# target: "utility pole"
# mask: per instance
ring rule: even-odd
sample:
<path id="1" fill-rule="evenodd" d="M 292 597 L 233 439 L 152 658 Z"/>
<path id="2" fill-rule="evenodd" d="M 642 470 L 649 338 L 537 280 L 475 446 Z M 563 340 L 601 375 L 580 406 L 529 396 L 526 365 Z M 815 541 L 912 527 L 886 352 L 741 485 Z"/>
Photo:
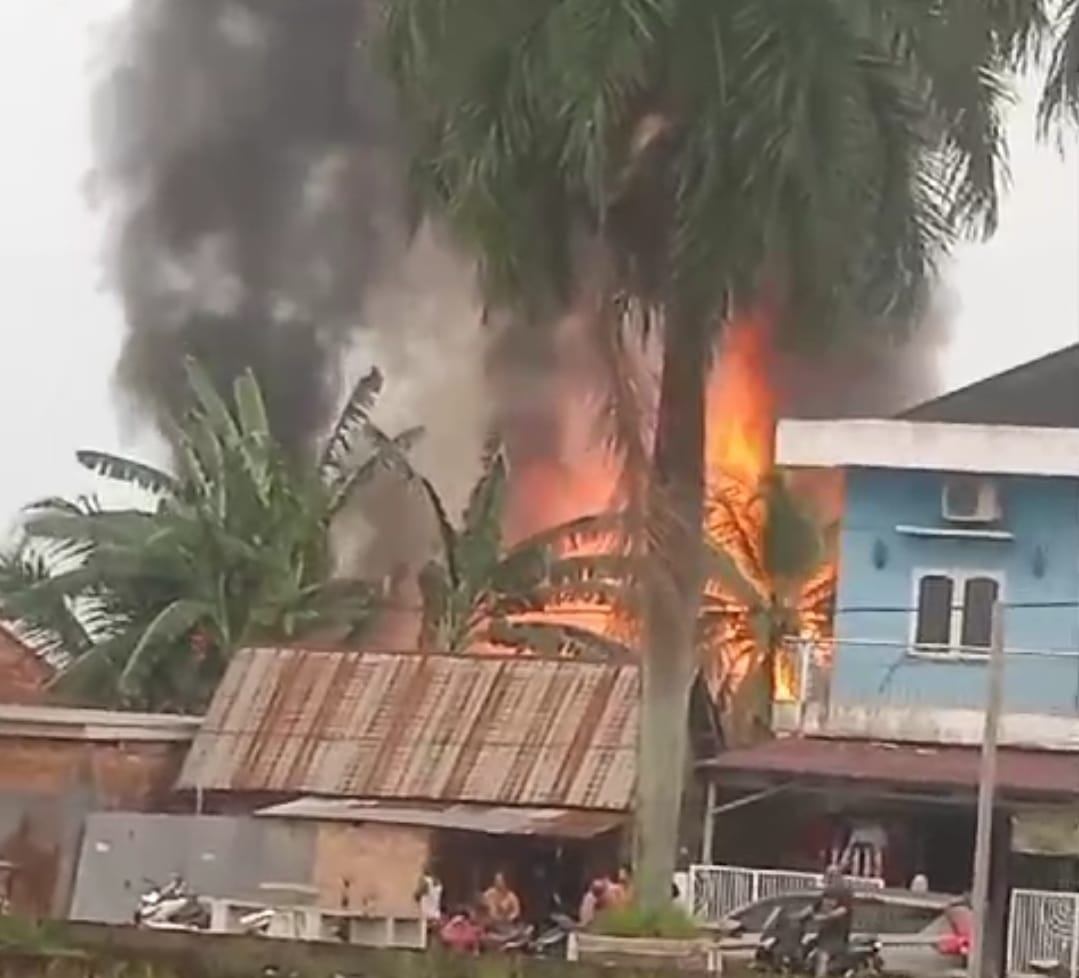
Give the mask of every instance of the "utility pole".
<path id="1" fill-rule="evenodd" d="M 989 887 L 997 761 L 997 745 L 1002 701 L 1005 657 L 1003 645 L 1003 609 L 1000 601 L 995 601 L 992 610 L 991 645 L 988 667 L 986 703 L 978 791 L 977 816 L 972 893 L 974 930 L 968 962 L 968 978 L 983 978 L 986 953 L 986 926 L 988 917 Z"/>

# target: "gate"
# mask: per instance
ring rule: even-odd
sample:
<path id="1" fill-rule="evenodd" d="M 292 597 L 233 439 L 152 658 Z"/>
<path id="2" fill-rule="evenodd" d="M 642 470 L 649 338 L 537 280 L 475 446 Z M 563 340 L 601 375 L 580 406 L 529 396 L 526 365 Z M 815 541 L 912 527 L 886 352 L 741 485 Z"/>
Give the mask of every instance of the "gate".
<path id="1" fill-rule="evenodd" d="M 1029 963 L 1039 960 L 1058 960 L 1071 978 L 1079 978 L 1079 893 L 1053 891 L 1014 889 L 1011 894 L 1007 939 L 1007 969 L 1009 975 L 1030 975 L 1034 973 Z"/>
<path id="2" fill-rule="evenodd" d="M 748 903 L 787 893 L 818 888 L 824 882 L 821 874 L 788 870 L 773 870 L 721 865 L 692 865 L 689 872 L 689 908 L 696 919 L 704 925 L 717 925 L 733 910 Z M 854 889 L 876 889 L 883 887 L 883 880 L 876 878 L 846 877 Z"/>

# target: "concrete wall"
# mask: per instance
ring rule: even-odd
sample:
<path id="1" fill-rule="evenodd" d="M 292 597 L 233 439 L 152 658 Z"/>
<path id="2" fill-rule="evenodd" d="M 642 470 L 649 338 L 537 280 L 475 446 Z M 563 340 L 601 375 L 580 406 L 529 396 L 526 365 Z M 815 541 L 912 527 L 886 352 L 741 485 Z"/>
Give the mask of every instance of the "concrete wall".
<path id="1" fill-rule="evenodd" d="M 997 572 L 1004 576 L 1003 599 L 1008 604 L 1060 603 L 1059 607 L 1011 608 L 1006 613 L 1005 646 L 1014 652 L 1079 648 L 1079 516 L 1079 479 L 998 476 L 1004 511 L 1002 527 L 1015 537 L 1009 540 L 923 537 L 902 533 L 897 526 L 939 527 L 943 473 L 852 468 L 848 473 L 846 503 L 840 543 L 840 573 L 835 624 L 837 641 L 831 695 L 833 703 L 930 708 L 978 708 L 984 701 L 985 659 L 943 661 L 911 652 L 915 574 L 920 570 L 948 569 Z M 1079 657 L 1011 654 L 1007 662 L 1005 709 L 1017 713 L 1079 715 Z M 1033 554 L 1039 546 L 1045 557 L 1044 575 L 1035 576 Z M 888 556 L 882 568 L 873 564 L 879 541 Z"/>
<path id="2" fill-rule="evenodd" d="M 129 923 L 147 879 L 164 882 L 174 873 L 182 874 L 194 891 L 213 896 L 263 901 L 266 895 L 259 887 L 264 882 L 309 885 L 316 837 L 309 825 L 248 817 L 153 814 L 115 812 L 90 814 L 86 821 L 70 913 L 71 919 L 113 923 Z"/>
<path id="3" fill-rule="evenodd" d="M 174 873 L 182 874 L 194 892 L 207 896 L 264 902 L 280 900 L 282 894 L 262 888 L 267 883 L 317 888 L 317 895 L 311 902 L 325 908 L 340 908 L 346 879 L 350 907 L 364 907 L 374 914 L 410 916 L 417 912 L 413 894 L 428 854 L 428 832 L 410 827 L 342 824 L 249 816 L 118 813 L 92 813 L 86 821 L 70 913 L 71 919 L 107 923 L 128 923 L 147 879 L 163 882 Z"/>

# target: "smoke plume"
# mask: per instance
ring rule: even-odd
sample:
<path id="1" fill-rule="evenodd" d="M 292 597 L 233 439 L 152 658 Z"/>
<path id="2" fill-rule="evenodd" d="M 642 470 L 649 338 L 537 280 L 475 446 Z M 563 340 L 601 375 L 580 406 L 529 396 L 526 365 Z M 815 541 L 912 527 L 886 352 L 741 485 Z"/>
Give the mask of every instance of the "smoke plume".
<path id="1" fill-rule="evenodd" d="M 185 353 L 197 356 L 222 383 L 249 366 L 259 375 L 276 429 L 290 445 L 303 445 L 325 422 L 339 394 L 338 373 L 377 363 L 388 376 L 385 427 L 422 424 L 429 430 L 416 458 L 457 510 L 475 473 L 481 440 L 493 420 L 507 437 L 517 472 L 564 453 L 567 355 L 543 329 L 481 331 L 471 268 L 429 232 L 409 244 L 400 177 L 404 166 L 391 96 L 369 53 L 374 3 L 359 0 L 136 0 L 107 52 L 111 70 L 96 93 L 97 183 L 113 222 L 111 268 L 125 308 L 128 334 L 117 376 L 151 417 L 176 409 L 183 395 L 181 361 Z M 904 344 L 788 363 L 780 382 L 783 414 L 889 414 L 937 390 L 936 355 L 946 336 L 946 304 Z M 387 568 L 424 550 L 427 532 L 413 527 L 414 502 L 389 489 L 373 492 L 356 527 L 370 561 Z"/>
<path id="2" fill-rule="evenodd" d="M 787 416 L 817 418 L 846 417 L 890 417 L 915 404 L 940 394 L 944 385 L 938 362 L 950 336 L 950 329 L 956 310 L 956 298 L 946 286 L 938 285 L 921 322 L 911 325 L 889 341 L 876 334 L 861 342 L 854 336 L 835 352 L 782 357 L 778 366 L 779 379 L 780 413 Z"/>
<path id="3" fill-rule="evenodd" d="M 111 69 L 95 94 L 96 183 L 113 223 L 111 268 L 122 298 L 129 332 L 118 372 L 121 383 L 154 415 L 176 407 L 182 395 L 181 357 L 194 354 L 222 382 L 249 366 L 260 376 L 277 430 L 293 445 L 302 443 L 325 419 L 334 397 L 336 367 L 355 329 L 364 295 L 402 239 L 391 102 L 362 49 L 368 5 L 349 0 L 138 0 L 120 25 L 107 53 Z"/>

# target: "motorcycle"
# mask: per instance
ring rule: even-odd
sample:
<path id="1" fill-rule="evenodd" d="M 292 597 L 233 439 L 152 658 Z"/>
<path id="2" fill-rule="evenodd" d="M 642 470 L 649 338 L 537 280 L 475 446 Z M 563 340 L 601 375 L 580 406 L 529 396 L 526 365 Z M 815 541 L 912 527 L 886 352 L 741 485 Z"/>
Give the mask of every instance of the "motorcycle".
<path id="1" fill-rule="evenodd" d="M 274 916 L 274 908 L 267 907 L 242 915 L 238 922 L 242 933 L 250 935 L 264 936 L 268 935 Z"/>
<path id="2" fill-rule="evenodd" d="M 762 929 L 760 941 L 754 953 L 754 966 L 759 969 L 782 974 L 789 974 L 804 970 L 805 958 L 806 917 L 776 908 L 766 921 Z"/>
<path id="3" fill-rule="evenodd" d="M 884 969 L 881 940 L 873 936 L 858 936 L 848 940 L 845 947 L 837 953 L 831 954 L 828 964 L 828 975 L 837 978 L 853 978 L 857 976 L 881 974 Z M 803 946 L 805 968 L 806 974 L 816 974 L 816 957 L 818 953 L 819 934 L 811 932 L 804 937 Z"/>
<path id="4" fill-rule="evenodd" d="M 1067 978 L 1071 971 L 1066 964 L 1058 959 L 1052 958 L 1036 959 L 1027 962 L 1032 973 L 1047 978 Z"/>
<path id="5" fill-rule="evenodd" d="M 754 956 L 754 966 L 759 969 L 784 974 L 815 974 L 819 942 L 819 919 L 810 913 L 790 913 L 777 908 L 764 924 L 760 941 Z M 875 936 L 858 936 L 850 939 L 841 951 L 830 956 L 828 969 L 829 975 L 842 978 L 881 973 L 883 969 L 882 944 Z"/>
<path id="6" fill-rule="evenodd" d="M 550 915 L 545 925 L 532 939 L 526 949 L 527 953 L 536 957 L 565 959 L 569 935 L 577 929 L 577 924 L 571 917 L 564 913 L 556 911 Z"/>
<path id="7" fill-rule="evenodd" d="M 154 929 L 188 930 L 207 930 L 210 925 L 210 910 L 198 897 L 188 893 L 186 884 L 181 876 L 177 875 L 171 878 L 167 884 L 161 886 L 151 880 L 145 880 L 149 887 L 141 896 L 134 915 L 134 922 L 136 926 Z"/>
<path id="8" fill-rule="evenodd" d="M 534 935 L 534 930 L 530 925 L 521 923 L 485 929 L 482 939 L 482 950 L 509 954 L 525 952 L 529 947 Z"/>

